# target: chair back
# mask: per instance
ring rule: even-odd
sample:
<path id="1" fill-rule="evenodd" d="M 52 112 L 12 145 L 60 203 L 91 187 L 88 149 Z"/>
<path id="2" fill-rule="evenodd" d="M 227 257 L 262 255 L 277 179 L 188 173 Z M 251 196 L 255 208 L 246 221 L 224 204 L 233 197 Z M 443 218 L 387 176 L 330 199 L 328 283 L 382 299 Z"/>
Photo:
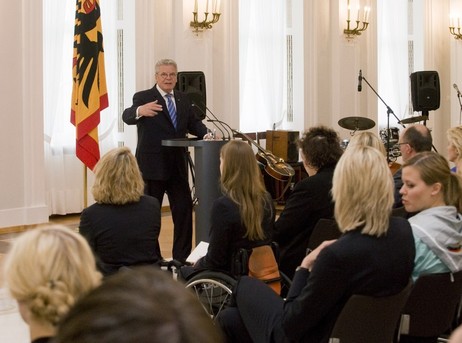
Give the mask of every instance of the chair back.
<path id="1" fill-rule="evenodd" d="M 277 244 L 273 243 L 270 245 L 264 245 L 248 249 L 242 248 L 238 250 L 234 256 L 233 267 L 232 274 L 238 277 L 243 275 L 247 275 L 258 279 L 264 282 L 278 294 L 281 294 L 282 285 L 281 284 L 282 277 L 279 270 Z"/>
<path id="2" fill-rule="evenodd" d="M 400 317 L 401 312 L 411 291 L 412 285 L 412 280 L 402 291 L 395 295 L 383 297 L 378 297 L 359 295 L 352 295 L 345 305 L 336 321 L 335 325 L 331 334 L 330 343 L 355 343 L 362 342 L 389 343 L 393 340 Z"/>
<path id="3" fill-rule="evenodd" d="M 457 312 L 458 306 L 460 302 L 462 294 L 462 271 L 454 273 L 444 273 L 423 275 L 418 278 L 405 306 L 401 317 L 400 334 L 418 337 L 435 337 L 440 335 L 450 329 Z"/>
<path id="4" fill-rule="evenodd" d="M 327 219 L 321 218 L 323 219 L 319 219 L 314 228 L 310 237 L 307 248 L 313 250 L 320 245 L 323 241 L 335 239 L 339 238 L 342 235 L 335 220 L 333 219 Z"/>
<path id="5" fill-rule="evenodd" d="M 277 261 L 272 248 L 270 245 L 264 245 L 259 247 L 253 248 L 249 258 L 248 264 L 249 272 L 249 276 L 256 278 L 264 282 L 278 294 L 282 293 L 281 292 L 281 277 Z"/>

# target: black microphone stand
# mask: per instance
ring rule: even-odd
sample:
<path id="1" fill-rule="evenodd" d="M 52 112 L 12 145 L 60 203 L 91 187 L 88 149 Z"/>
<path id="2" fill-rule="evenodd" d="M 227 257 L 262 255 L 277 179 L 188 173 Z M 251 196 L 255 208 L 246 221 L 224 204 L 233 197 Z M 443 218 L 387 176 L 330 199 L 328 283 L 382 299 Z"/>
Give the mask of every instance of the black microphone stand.
<path id="1" fill-rule="evenodd" d="M 394 114 L 393 115 L 401 126 L 405 129 L 405 126 L 395 114 L 393 111 L 387 104 L 380 96 L 377 92 L 371 85 L 364 76 L 360 76 L 361 79 L 364 80 L 371 90 L 372 90 L 385 106 L 387 109 L 387 162 L 389 163 L 391 162 L 390 155 L 390 114 Z"/>
<path id="2" fill-rule="evenodd" d="M 201 107 L 200 107 L 196 104 L 193 101 L 192 106 L 197 108 L 204 116 L 207 120 L 207 121 L 212 123 L 222 134 L 222 140 L 225 140 L 225 132 L 219 127 L 221 126 L 216 125 L 215 121 L 208 117 L 206 113 L 206 112 L 203 111 Z"/>
<path id="3" fill-rule="evenodd" d="M 460 108 L 459 115 L 459 125 L 461 125 L 462 123 L 462 106 L 461 95 L 459 91 L 457 89 L 457 95 L 459 103 Z"/>
<path id="4" fill-rule="evenodd" d="M 226 140 L 231 140 L 231 134 L 233 130 L 228 124 L 223 121 L 219 120 L 211 110 L 204 104 L 207 111 L 213 116 L 214 120 L 210 120 L 211 122 L 215 122 L 220 124 L 227 133 L 228 136 Z M 225 141 L 225 138 L 224 139 Z"/>

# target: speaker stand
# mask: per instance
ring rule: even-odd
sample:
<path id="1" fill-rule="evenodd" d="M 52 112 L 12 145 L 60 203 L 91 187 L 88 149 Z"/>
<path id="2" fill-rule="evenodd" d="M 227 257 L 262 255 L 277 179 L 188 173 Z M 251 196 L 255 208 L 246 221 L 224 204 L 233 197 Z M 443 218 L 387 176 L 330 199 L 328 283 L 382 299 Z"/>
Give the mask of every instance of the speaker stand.
<path id="1" fill-rule="evenodd" d="M 426 126 L 426 122 L 429 118 L 429 111 L 427 110 L 423 110 L 422 112 L 422 116 L 425 118 L 424 121 L 423 125 Z"/>
<path id="2" fill-rule="evenodd" d="M 422 116 L 425 118 L 423 124 L 425 126 L 426 126 L 426 122 L 429 118 L 429 111 L 427 110 L 423 110 L 422 112 Z M 432 143 L 432 147 L 434 151 L 438 153 L 438 152 L 435 146 Z"/>

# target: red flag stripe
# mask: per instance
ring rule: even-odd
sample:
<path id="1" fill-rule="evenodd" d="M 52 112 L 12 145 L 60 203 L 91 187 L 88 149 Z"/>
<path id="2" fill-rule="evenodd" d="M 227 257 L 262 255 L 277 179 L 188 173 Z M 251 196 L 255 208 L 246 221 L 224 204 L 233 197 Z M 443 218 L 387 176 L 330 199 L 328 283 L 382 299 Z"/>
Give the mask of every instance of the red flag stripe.
<path id="1" fill-rule="evenodd" d="M 93 139 L 90 135 L 85 135 L 82 139 L 77 141 L 76 144 L 77 147 L 76 152 L 77 157 L 82 161 L 86 161 L 85 165 L 92 170 L 100 158 L 99 146 L 98 142 Z"/>

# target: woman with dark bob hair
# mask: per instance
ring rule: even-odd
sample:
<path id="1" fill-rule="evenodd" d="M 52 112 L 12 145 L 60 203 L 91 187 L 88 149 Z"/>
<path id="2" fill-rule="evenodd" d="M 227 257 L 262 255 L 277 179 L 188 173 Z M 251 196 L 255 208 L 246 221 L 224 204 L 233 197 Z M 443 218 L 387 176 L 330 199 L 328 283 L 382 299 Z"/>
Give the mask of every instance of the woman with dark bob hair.
<path id="1" fill-rule="evenodd" d="M 160 230 L 160 206 L 157 199 L 143 194 L 144 184 L 136 159 L 127 147 L 120 147 L 112 150 L 105 154 L 95 167 L 95 180 L 92 191 L 96 203 L 83 210 L 80 220 L 80 233 L 86 238 L 97 258 L 98 267 L 105 276 L 115 273 L 123 266 L 130 266 L 156 263 L 160 258 L 158 243 L 158 238 Z"/>
<path id="2" fill-rule="evenodd" d="M 280 268 L 289 278 L 293 277 L 295 269 L 304 256 L 312 231 L 319 219 L 324 218 L 333 218 L 334 208 L 331 195 L 332 179 L 335 167 L 343 151 L 340 146 L 340 139 L 338 135 L 333 129 L 322 126 L 316 126 L 306 131 L 299 143 L 303 164 L 309 176 L 296 184 L 279 218 L 275 224 L 275 235 L 274 239 L 280 246 Z"/>
<path id="3" fill-rule="evenodd" d="M 131 270 L 122 271 L 108 279 L 99 287 L 92 291 L 74 306 L 60 324 L 54 343 L 123 343 L 127 342 L 146 343 L 191 343 L 195 342 L 208 343 L 219 343 L 223 341 L 220 332 L 197 300 L 195 295 L 165 272 L 149 267 L 138 267 Z"/>

